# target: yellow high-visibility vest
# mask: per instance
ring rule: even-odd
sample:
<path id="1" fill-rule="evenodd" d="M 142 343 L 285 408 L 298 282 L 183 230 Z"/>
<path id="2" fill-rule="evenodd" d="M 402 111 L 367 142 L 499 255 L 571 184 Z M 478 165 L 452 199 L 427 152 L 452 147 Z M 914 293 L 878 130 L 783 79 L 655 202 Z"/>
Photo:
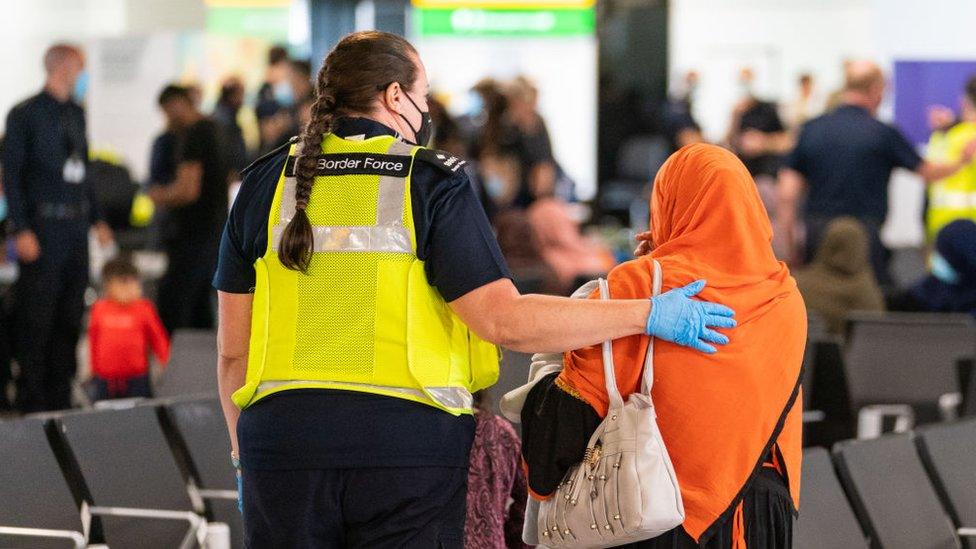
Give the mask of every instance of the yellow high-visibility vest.
<path id="1" fill-rule="evenodd" d="M 958 219 L 968 219 L 976 221 L 976 163 L 971 163 L 951 175 L 930 185 L 928 189 L 928 208 L 926 214 L 926 233 L 929 241 L 933 243 L 939 231 L 947 224 Z M 968 143 L 976 138 L 976 122 L 961 122 L 944 133 L 934 133 L 930 139 L 927 155 L 928 160 L 940 162 L 958 162 L 962 157 L 963 150 Z"/>
<path id="2" fill-rule="evenodd" d="M 307 211 L 314 235 L 312 259 L 307 274 L 284 268 L 276 253 L 284 230 L 295 211 L 295 180 L 292 173 L 297 148 L 293 145 L 276 189 L 269 216 L 266 254 L 255 262 L 256 277 L 248 364 L 245 384 L 232 397 L 242 409 L 271 394 L 286 390 L 313 388 L 350 390 L 401 398 L 434 406 L 453 414 L 471 413 L 473 392 L 496 383 L 498 375 L 498 348 L 478 337 L 455 315 L 434 287 L 428 283 L 423 263 L 417 256 L 410 192 L 410 174 L 419 149 L 389 135 L 356 141 L 329 134 L 324 139 Z"/>

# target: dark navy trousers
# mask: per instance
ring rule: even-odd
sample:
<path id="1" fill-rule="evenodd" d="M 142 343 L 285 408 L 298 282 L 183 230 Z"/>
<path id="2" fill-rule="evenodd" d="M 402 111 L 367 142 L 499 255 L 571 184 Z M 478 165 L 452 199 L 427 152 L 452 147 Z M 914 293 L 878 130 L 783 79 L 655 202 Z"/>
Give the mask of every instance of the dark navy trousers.
<path id="1" fill-rule="evenodd" d="M 250 470 L 245 466 L 243 472 L 245 546 L 254 549 L 277 548 L 301 549 L 354 548 L 382 549 L 386 548 L 463 549 L 463 534 L 466 509 L 467 467 L 415 467 L 295 470 Z"/>

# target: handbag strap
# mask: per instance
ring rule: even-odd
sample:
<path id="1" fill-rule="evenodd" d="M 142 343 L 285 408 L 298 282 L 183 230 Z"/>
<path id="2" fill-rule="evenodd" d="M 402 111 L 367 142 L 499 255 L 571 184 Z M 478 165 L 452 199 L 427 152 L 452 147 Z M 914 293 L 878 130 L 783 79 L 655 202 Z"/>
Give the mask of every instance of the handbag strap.
<path id="1" fill-rule="evenodd" d="M 615 376 L 614 360 L 612 350 L 612 340 L 605 340 L 602 345 L 605 386 L 609 399 L 609 409 L 615 409 L 622 408 L 624 403 L 619 391 Z M 651 337 L 648 346 L 643 367 L 641 392 L 649 395 L 653 385 L 653 354 L 654 338 Z M 654 279 L 652 289 L 652 297 L 660 294 L 662 282 L 662 272 L 661 267 L 657 260 L 653 260 Z M 609 286 L 606 279 L 600 278 L 599 287 L 601 299 L 608 300 L 610 296 Z"/>
<path id="2" fill-rule="evenodd" d="M 605 340 L 602 345 L 604 373 L 605 377 L 605 386 L 609 399 L 609 409 L 615 409 L 623 408 L 623 401 L 618 388 L 615 377 L 614 361 L 612 350 L 612 340 Z M 610 294 L 607 279 L 599 278 L 599 287 L 601 299 L 606 300 L 610 300 Z"/>
<path id="3" fill-rule="evenodd" d="M 650 336 L 643 369 L 641 393 L 650 395 L 653 386 L 654 374 L 653 354 L 655 337 Z M 661 266 L 657 260 L 653 260 L 653 278 L 652 297 L 656 297 L 660 294 L 662 286 L 662 278 L 663 278 Z"/>

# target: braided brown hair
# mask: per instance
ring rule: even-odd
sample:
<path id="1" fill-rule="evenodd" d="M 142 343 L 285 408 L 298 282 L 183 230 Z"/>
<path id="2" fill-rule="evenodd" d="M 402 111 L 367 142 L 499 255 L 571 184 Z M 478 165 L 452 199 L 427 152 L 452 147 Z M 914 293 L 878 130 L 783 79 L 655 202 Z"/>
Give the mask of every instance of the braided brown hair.
<path id="1" fill-rule="evenodd" d="M 373 111 L 378 94 L 395 81 L 406 90 L 411 90 L 418 76 L 416 60 L 417 52 L 410 43 L 400 36 L 378 31 L 364 31 L 351 34 L 342 39 L 328 55 L 316 79 L 315 94 L 316 98 L 311 108 L 311 119 L 300 136 L 299 145 L 300 151 L 295 165 L 296 191 L 296 211 L 283 233 L 279 247 L 279 259 L 285 268 L 307 272 L 312 257 L 313 237 L 312 227 L 306 212 L 314 181 L 317 161 L 325 134 L 330 132 L 336 119 L 345 115 L 367 115 Z"/>

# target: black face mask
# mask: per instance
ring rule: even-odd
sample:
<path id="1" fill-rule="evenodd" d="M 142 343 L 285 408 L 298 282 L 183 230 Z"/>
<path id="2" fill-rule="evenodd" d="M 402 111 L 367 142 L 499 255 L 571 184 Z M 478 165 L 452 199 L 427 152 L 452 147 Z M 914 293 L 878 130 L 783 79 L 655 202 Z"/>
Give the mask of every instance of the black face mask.
<path id="1" fill-rule="evenodd" d="M 415 129 L 410 122 L 402 113 L 398 113 L 414 133 L 416 142 L 414 144 L 427 147 L 433 135 L 433 123 L 429 111 L 422 111 L 408 94 L 404 94 L 415 108 L 421 115 L 421 123 L 419 128 Z"/>

